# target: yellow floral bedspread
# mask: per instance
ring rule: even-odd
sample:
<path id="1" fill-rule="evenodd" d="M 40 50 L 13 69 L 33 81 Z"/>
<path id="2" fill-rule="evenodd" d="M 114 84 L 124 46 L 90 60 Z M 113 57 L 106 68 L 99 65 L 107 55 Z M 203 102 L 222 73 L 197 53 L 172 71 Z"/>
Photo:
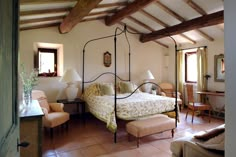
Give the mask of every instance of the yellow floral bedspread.
<path id="1" fill-rule="evenodd" d="M 142 117 L 151 116 L 156 114 L 174 110 L 175 106 L 175 100 L 176 99 L 167 97 L 150 94 L 140 92 L 142 93 L 135 93 L 131 96 L 127 98 L 123 99 L 117 99 L 117 117 L 124 120 L 131 120 L 136 119 Z M 88 106 L 90 112 L 99 119 L 107 123 L 107 128 L 113 132 L 115 132 L 117 128 L 114 109 L 114 96 L 101 96 L 97 93 L 93 91 L 91 92 L 87 93 L 85 91 L 84 99 L 86 102 Z M 130 94 L 120 94 L 116 98 L 121 98 L 126 96 Z"/>

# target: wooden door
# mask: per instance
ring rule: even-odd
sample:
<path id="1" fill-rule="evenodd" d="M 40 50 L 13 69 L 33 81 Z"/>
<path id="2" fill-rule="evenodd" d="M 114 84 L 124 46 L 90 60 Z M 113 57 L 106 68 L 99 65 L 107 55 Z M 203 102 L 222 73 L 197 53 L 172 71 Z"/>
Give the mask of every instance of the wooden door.
<path id="1" fill-rule="evenodd" d="M 0 157 L 18 157 L 19 153 L 17 149 L 17 140 L 19 137 L 19 128 L 18 107 L 18 98 L 17 75 L 17 71 L 18 37 L 18 0 L 0 0 Z"/>

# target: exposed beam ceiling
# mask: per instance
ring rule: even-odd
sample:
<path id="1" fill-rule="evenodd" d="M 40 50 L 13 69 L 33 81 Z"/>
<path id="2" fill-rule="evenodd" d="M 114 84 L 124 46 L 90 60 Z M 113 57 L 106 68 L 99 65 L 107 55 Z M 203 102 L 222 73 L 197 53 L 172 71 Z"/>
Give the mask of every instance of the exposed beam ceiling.
<path id="1" fill-rule="evenodd" d="M 215 2 L 207 1 L 205 2 L 193 0 L 180 0 L 178 7 L 168 1 L 152 0 L 117 0 L 113 1 L 107 0 L 37 0 L 39 1 L 31 0 L 20 0 L 20 16 L 19 20 L 20 30 L 28 30 L 38 28 L 44 28 L 54 26 L 58 26 L 61 33 L 68 33 L 77 23 L 82 22 L 104 19 L 106 24 L 111 25 L 125 22 L 127 26 L 135 32 L 143 33 L 140 39 L 150 40 L 165 47 L 169 44 L 168 39 L 160 39 L 170 35 L 176 35 L 175 38 L 176 42 L 182 44 L 189 42 L 193 44 L 204 39 L 211 41 L 216 40 L 222 36 L 224 32 L 224 24 L 217 24 L 213 27 L 201 28 L 202 27 L 214 25 L 211 20 L 204 22 L 205 18 L 202 18 L 202 22 L 196 24 L 190 22 L 196 22 L 195 17 L 208 17 L 208 14 L 218 10 L 224 10 L 224 5 L 223 0 Z M 220 14 L 220 17 L 223 22 L 223 18 Z M 179 12 L 180 7 L 183 10 Z"/>
<path id="2" fill-rule="evenodd" d="M 107 18 L 105 20 L 105 24 L 108 26 L 110 26 L 120 21 L 124 18 L 141 9 L 153 2 L 157 0 L 137 0 L 129 4 L 124 8 L 120 10 L 115 14 L 111 16 L 107 16 Z"/>
<path id="3" fill-rule="evenodd" d="M 123 26 L 126 25 L 128 29 L 134 32 L 135 33 L 142 34 L 142 33 L 133 27 L 126 24 L 122 22 L 118 22 L 119 24 Z M 166 48 L 169 48 L 169 46 L 158 41 L 154 41 L 156 40 L 152 41 Z"/>
<path id="4" fill-rule="evenodd" d="M 150 18 L 162 26 L 166 28 L 167 27 L 168 27 L 170 26 L 159 19 L 155 17 L 144 10 L 142 9 L 139 11 L 144 15 Z M 183 34 L 180 34 L 180 36 L 181 36 L 192 43 L 193 44 L 197 44 L 195 43 L 197 42 Z M 156 30 L 151 30 L 154 31 Z"/>
<path id="5" fill-rule="evenodd" d="M 165 37 L 179 34 L 196 29 L 209 26 L 216 25 L 224 22 L 224 11 L 221 11 L 207 15 L 202 16 L 191 20 L 187 21 L 181 23 L 167 28 L 150 33 L 141 35 L 140 40 L 142 42 L 147 42 L 149 41 L 158 39 L 163 38 Z"/>
<path id="6" fill-rule="evenodd" d="M 169 8 L 160 2 L 158 0 L 155 4 L 161 8 L 163 10 L 172 16 L 177 19 L 181 22 L 187 21 L 184 19 L 184 18 L 175 12 L 173 11 Z M 198 29 L 194 30 L 203 37 L 209 40 L 210 41 L 214 41 L 214 39 L 207 34 L 202 31 Z"/>
<path id="7" fill-rule="evenodd" d="M 87 15 L 88 15 L 90 11 L 98 5 L 102 0 L 79 0 L 75 6 L 71 11 L 64 19 L 62 23 L 60 24 L 59 29 L 60 33 L 67 33 L 78 23 Z"/>
<path id="8" fill-rule="evenodd" d="M 187 4 L 200 14 L 203 15 L 207 15 L 207 14 L 201 7 L 191 0 L 184 0 Z"/>

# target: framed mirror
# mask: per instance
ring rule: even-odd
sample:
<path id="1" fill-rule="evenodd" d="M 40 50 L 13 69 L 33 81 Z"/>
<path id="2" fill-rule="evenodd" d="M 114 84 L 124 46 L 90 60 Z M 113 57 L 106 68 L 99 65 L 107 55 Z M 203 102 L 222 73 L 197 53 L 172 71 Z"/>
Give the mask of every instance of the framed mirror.
<path id="1" fill-rule="evenodd" d="M 217 82 L 224 82 L 225 78 L 225 67 L 224 58 L 224 54 L 219 54 L 221 55 L 215 55 L 214 60 L 214 80 Z"/>

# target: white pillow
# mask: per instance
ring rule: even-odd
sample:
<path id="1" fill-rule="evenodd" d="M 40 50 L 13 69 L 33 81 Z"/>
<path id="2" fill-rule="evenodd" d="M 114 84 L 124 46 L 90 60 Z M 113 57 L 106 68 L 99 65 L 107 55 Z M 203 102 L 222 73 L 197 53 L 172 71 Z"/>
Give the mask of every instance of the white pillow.
<path id="1" fill-rule="evenodd" d="M 212 138 L 204 142 L 197 142 L 195 143 L 202 147 L 207 149 L 216 150 L 224 151 L 225 150 L 224 147 L 225 132 L 224 132 L 220 134 L 219 135 Z"/>

